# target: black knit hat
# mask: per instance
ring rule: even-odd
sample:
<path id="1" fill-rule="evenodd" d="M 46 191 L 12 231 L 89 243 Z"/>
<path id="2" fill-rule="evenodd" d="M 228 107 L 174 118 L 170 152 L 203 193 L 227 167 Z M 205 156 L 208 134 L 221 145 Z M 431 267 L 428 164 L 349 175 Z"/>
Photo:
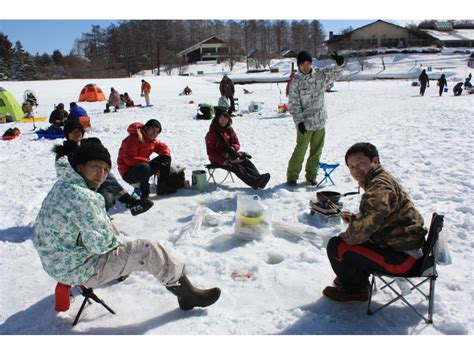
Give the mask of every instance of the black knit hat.
<path id="1" fill-rule="evenodd" d="M 72 161 L 71 163 L 75 170 L 79 164 L 84 164 L 90 161 L 98 160 L 107 163 L 110 167 L 112 166 L 110 154 L 108 150 L 100 143 L 94 142 L 92 141 L 85 144 L 81 144 L 74 152 L 72 157 Z"/>
<path id="2" fill-rule="evenodd" d="M 81 130 L 83 137 L 85 133 L 84 126 L 83 128 L 82 124 L 77 121 L 72 120 L 68 120 L 65 125 L 64 128 L 64 138 L 65 136 L 66 140 L 69 140 L 68 135 L 75 129 L 79 129 Z"/>
<path id="3" fill-rule="evenodd" d="M 297 66 L 299 66 L 305 62 L 309 62 L 312 63 L 312 56 L 306 51 L 302 51 L 297 54 Z"/>
<path id="4" fill-rule="evenodd" d="M 149 119 L 145 124 L 145 128 L 155 127 L 160 129 L 160 133 L 162 131 L 162 127 L 160 122 L 158 120 L 154 119 Z"/>

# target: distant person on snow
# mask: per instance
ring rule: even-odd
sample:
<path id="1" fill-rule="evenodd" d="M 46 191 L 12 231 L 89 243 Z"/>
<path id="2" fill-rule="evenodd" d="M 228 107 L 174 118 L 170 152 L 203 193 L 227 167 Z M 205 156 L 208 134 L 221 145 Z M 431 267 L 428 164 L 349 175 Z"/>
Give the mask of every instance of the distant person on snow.
<path id="1" fill-rule="evenodd" d="M 169 147 L 164 143 L 157 139 L 162 130 L 160 122 L 155 119 L 151 119 L 144 124 L 139 122 L 130 124 L 128 129 L 129 136 L 123 140 L 120 148 L 117 161 L 119 172 L 124 180 L 130 184 L 139 184 L 141 195 L 141 199 L 148 199 L 150 194 L 150 187 L 149 178 L 155 175 L 158 177 L 158 186 L 157 195 L 169 193 L 166 188 L 170 172 L 171 162 L 171 153 Z M 154 153 L 159 155 L 151 160 L 149 157 Z"/>
<path id="2" fill-rule="evenodd" d="M 465 80 L 464 87 L 465 89 L 472 88 L 472 84 L 471 82 L 472 76 L 471 72 L 468 77 Z"/>
<path id="3" fill-rule="evenodd" d="M 109 113 L 110 111 L 110 107 L 114 107 L 114 112 L 117 112 L 119 109 L 120 100 L 120 96 L 119 92 L 112 87 L 111 87 L 109 96 L 108 100 L 106 104 L 106 108 L 104 111 L 104 113 Z"/>
<path id="4" fill-rule="evenodd" d="M 453 88 L 453 92 L 454 96 L 459 96 L 461 95 L 463 91 L 462 86 L 463 86 L 463 82 L 458 82 Z"/>
<path id="5" fill-rule="evenodd" d="M 347 150 L 345 157 L 345 161 L 351 175 L 364 190 L 357 215 L 342 211 L 342 219 L 349 224 L 348 228 L 338 236 L 330 239 L 327 246 L 327 252 L 330 264 L 337 277 L 333 280 L 334 286 L 327 286 L 323 291 L 324 295 L 336 301 L 344 302 L 351 301 L 367 301 L 369 297 L 370 286 L 368 277 L 372 273 L 381 271 L 395 276 L 402 275 L 411 270 L 418 259 L 422 257 L 422 249 L 427 231 L 423 224 L 423 218 L 417 210 L 407 193 L 394 177 L 381 166 L 378 152 L 375 146 L 369 143 L 356 143 Z"/>
<path id="6" fill-rule="evenodd" d="M 78 122 L 80 121 L 80 117 L 87 117 L 88 115 L 86 110 L 82 107 L 78 105 L 74 102 L 71 102 L 70 105 L 70 110 L 68 120 L 72 120 Z"/>
<path id="7" fill-rule="evenodd" d="M 296 129 L 296 145 L 288 163 L 287 172 L 287 184 L 290 186 L 296 186 L 299 175 L 301 171 L 307 149 L 309 144 L 310 150 L 305 169 L 305 178 L 308 184 L 315 186 L 317 184 L 316 179 L 319 166 L 319 160 L 324 145 L 325 133 L 325 126 L 327 118 L 327 114 L 324 102 L 324 93 L 329 84 L 333 82 L 342 75 L 343 67 L 345 64 L 343 57 L 334 52 L 331 56 L 336 62 L 336 67 L 320 69 L 312 67 L 312 57 L 307 51 L 300 51 L 297 56 L 298 73 L 296 77 L 290 85 L 289 100 L 288 104 L 290 113 L 293 117 Z"/>
<path id="8" fill-rule="evenodd" d="M 169 291 L 177 297 L 179 307 L 183 310 L 190 310 L 196 307 L 208 307 L 217 301 L 221 292 L 219 288 L 203 289 L 195 288 L 185 274 L 185 265 L 159 243 L 151 240 L 140 239 L 124 243 L 119 237 L 118 233 L 104 207 L 104 199 L 97 191 L 110 173 L 111 161 L 109 152 L 102 144 L 90 142 L 81 145 L 73 152 L 71 165 L 65 156 L 56 161 L 59 178 L 44 200 L 36 220 L 33 243 L 40 257 L 44 270 L 58 282 L 68 285 L 84 285 L 92 289 L 137 271 L 146 271 L 164 284 Z"/>
<path id="9" fill-rule="evenodd" d="M 190 86 L 186 86 L 183 90 L 182 94 L 185 95 L 190 95 L 192 94 L 192 90 L 188 87 Z"/>
<path id="10" fill-rule="evenodd" d="M 150 104 L 150 100 L 151 86 L 148 82 L 143 79 L 141 81 L 141 97 L 144 97 L 146 102 L 146 105 L 149 106 Z"/>
<path id="11" fill-rule="evenodd" d="M 289 95 L 291 83 L 292 83 L 296 76 L 296 72 L 294 71 L 292 71 L 289 77 L 289 81 L 287 82 L 286 89 L 286 97 L 290 96 Z"/>
<path id="12" fill-rule="evenodd" d="M 250 160 L 251 156 L 244 152 L 240 152 L 240 142 L 235 132 L 232 128 L 232 119 L 229 114 L 225 111 L 218 109 L 210 125 L 209 130 L 205 138 L 207 152 L 210 162 L 218 166 L 223 169 L 233 172 L 245 183 L 254 189 L 265 188 L 270 178 L 270 173 L 261 174 Z"/>
<path id="13" fill-rule="evenodd" d="M 226 75 L 224 75 L 220 83 L 219 89 L 220 89 L 221 96 L 222 96 L 230 100 L 230 106 L 227 113 L 231 114 L 236 111 L 235 110 L 235 103 L 234 99 L 235 89 L 233 81 Z"/>
<path id="14" fill-rule="evenodd" d="M 130 195 L 120 184 L 112 173 L 109 174 L 103 184 L 98 188 L 97 192 L 103 196 L 105 201 L 105 208 L 107 211 L 114 206 L 117 200 L 124 204 L 131 212 L 134 216 L 145 212 L 153 206 L 153 202 L 148 200 L 144 201 L 137 200 Z M 85 130 L 79 122 L 75 121 L 67 121 L 64 128 L 64 134 L 66 141 L 64 141 L 62 145 L 55 145 L 52 150 L 56 155 L 56 161 L 62 157 L 67 156 L 70 163 L 72 163 L 72 155 L 79 146 L 88 142 L 101 143 L 99 139 L 93 138 L 84 139 Z"/>
<path id="15" fill-rule="evenodd" d="M 63 103 L 59 103 L 50 115 L 49 119 L 49 123 L 53 124 L 52 125 L 52 128 L 56 130 L 61 130 L 65 123 L 69 115 L 67 111 L 65 110 L 64 105 Z"/>
<path id="16" fill-rule="evenodd" d="M 445 76 L 445 74 L 442 74 L 440 78 L 438 80 L 439 92 L 439 96 L 443 96 L 442 95 L 444 91 L 444 87 L 447 86 L 447 82 Z"/>
<path id="17" fill-rule="evenodd" d="M 420 95 L 423 96 L 424 96 L 424 94 L 427 86 L 428 88 L 429 86 L 429 78 L 427 74 L 425 69 L 423 69 L 421 74 L 420 74 L 418 79 L 420 83 Z"/>
<path id="18" fill-rule="evenodd" d="M 130 108 L 135 106 L 134 102 L 131 98 L 127 92 L 126 91 L 123 95 L 123 99 L 127 108 Z"/>

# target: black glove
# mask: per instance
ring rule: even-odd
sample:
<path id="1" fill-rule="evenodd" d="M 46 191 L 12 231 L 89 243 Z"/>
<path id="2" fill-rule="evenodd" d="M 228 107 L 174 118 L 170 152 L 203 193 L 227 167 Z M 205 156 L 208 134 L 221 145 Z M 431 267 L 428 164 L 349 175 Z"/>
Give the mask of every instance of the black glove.
<path id="1" fill-rule="evenodd" d="M 335 50 L 332 55 L 331 53 L 331 58 L 336 61 L 337 65 L 340 66 L 344 64 L 344 57 L 340 55 L 339 56 Z"/>
<path id="2" fill-rule="evenodd" d="M 304 135 L 304 133 L 305 135 L 307 131 L 305 127 L 304 122 L 300 122 L 298 125 L 298 129 L 300 132 L 300 133 Z"/>

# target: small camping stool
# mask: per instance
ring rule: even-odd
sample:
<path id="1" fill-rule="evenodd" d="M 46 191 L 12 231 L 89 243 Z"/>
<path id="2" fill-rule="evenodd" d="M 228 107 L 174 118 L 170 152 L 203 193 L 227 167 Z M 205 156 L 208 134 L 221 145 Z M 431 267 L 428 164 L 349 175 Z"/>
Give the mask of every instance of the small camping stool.
<path id="1" fill-rule="evenodd" d="M 367 314 L 371 315 L 385 308 L 396 301 L 400 300 L 410 308 L 428 324 L 433 324 L 433 314 L 435 290 L 435 283 L 438 276 L 436 269 L 436 248 L 439 234 L 443 227 L 444 220 L 444 216 L 436 213 L 433 213 L 427 238 L 423 248 L 423 256 L 417 260 L 412 269 L 408 272 L 402 275 L 395 275 L 378 272 L 372 274 L 372 278 L 368 304 Z M 372 307 L 372 298 L 376 289 L 376 278 L 384 283 L 380 290 L 387 288 L 393 292 L 396 296 L 390 301 L 380 306 L 374 310 Z M 407 300 L 407 296 L 411 294 L 414 290 L 418 291 L 428 302 L 428 318 L 422 314 Z M 397 279 L 408 282 L 409 286 L 405 291 L 400 291 L 397 286 L 393 286 Z M 427 295 L 422 289 L 421 291 L 420 286 L 429 280 L 429 291 Z"/>
<path id="2" fill-rule="evenodd" d="M 93 303 L 89 300 L 93 300 L 96 302 L 100 304 L 107 309 L 110 313 L 115 314 L 116 314 L 102 299 L 98 298 L 96 294 L 93 291 L 93 289 L 82 285 L 76 287 L 80 293 L 84 296 L 84 299 L 82 304 L 79 310 L 73 323 L 72 322 L 72 326 L 75 326 L 78 322 L 83 310 L 84 310 L 86 303 L 92 304 Z"/>
<path id="3" fill-rule="evenodd" d="M 335 185 L 334 181 L 332 180 L 330 175 L 339 165 L 339 163 L 334 164 L 330 164 L 324 163 L 319 162 L 319 168 L 323 169 L 325 174 L 323 179 L 318 183 L 316 187 L 318 187 L 326 181 L 328 180 L 333 184 L 331 185 Z"/>
<path id="4" fill-rule="evenodd" d="M 91 299 L 100 304 L 107 309 L 110 313 L 115 314 L 115 312 L 102 300 L 94 293 L 92 288 L 89 288 L 83 285 L 76 286 L 76 288 L 83 297 L 84 295 L 84 300 L 78 312 L 72 325 L 73 327 L 77 324 L 86 304 L 87 303 L 91 304 Z M 55 289 L 55 310 L 58 312 L 63 312 L 67 311 L 70 307 L 70 303 L 71 291 L 70 293 L 71 286 L 69 285 L 58 282 Z"/>
<path id="5" fill-rule="evenodd" d="M 217 184 L 214 175 L 216 169 L 221 169 L 223 168 L 220 166 L 212 163 L 205 165 L 205 166 L 209 173 L 209 177 L 207 181 L 209 182 L 212 178 L 213 183 L 216 184 Z M 226 181 L 226 180 L 230 175 L 232 182 L 235 182 L 233 178 L 232 173 L 231 171 L 223 169 L 224 170 L 228 173 L 226 174 L 225 178 L 218 184 L 221 184 Z"/>

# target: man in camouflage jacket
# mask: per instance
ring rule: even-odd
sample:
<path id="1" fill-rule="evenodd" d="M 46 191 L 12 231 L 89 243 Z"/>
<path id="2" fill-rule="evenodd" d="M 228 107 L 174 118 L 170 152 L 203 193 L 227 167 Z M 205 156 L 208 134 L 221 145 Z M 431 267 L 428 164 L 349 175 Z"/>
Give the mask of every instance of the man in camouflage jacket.
<path id="1" fill-rule="evenodd" d="M 355 214 L 343 212 L 341 217 L 349 223 L 347 230 L 329 241 L 327 248 L 328 257 L 332 267 L 337 276 L 334 282 L 336 286 L 329 286 L 324 289 L 323 294 L 337 301 L 364 301 L 368 300 L 369 284 L 368 278 L 371 272 L 381 272 L 398 275 L 408 272 L 416 262 L 417 258 L 421 257 L 421 251 L 427 231 L 423 226 L 423 219 L 406 192 L 393 176 L 380 165 L 377 148 L 369 143 L 357 143 L 347 151 L 345 159 L 352 176 L 365 191 L 360 202 L 359 213 Z"/>
<path id="2" fill-rule="evenodd" d="M 310 150 L 305 169 L 305 177 L 307 182 L 312 185 L 316 185 L 316 177 L 319 166 L 319 160 L 323 149 L 325 134 L 325 125 L 327 118 L 327 114 L 324 102 L 324 93 L 329 85 L 335 81 L 343 73 L 344 58 L 335 53 L 331 56 L 337 63 L 336 67 L 320 69 L 312 67 L 312 57 L 308 52 L 304 51 L 298 53 L 297 59 L 298 74 L 291 84 L 289 92 L 289 110 L 295 123 L 297 129 L 296 146 L 288 164 L 287 173 L 287 181 L 288 185 L 292 186 L 296 185 L 302 166 L 308 145 L 310 146 Z"/>

